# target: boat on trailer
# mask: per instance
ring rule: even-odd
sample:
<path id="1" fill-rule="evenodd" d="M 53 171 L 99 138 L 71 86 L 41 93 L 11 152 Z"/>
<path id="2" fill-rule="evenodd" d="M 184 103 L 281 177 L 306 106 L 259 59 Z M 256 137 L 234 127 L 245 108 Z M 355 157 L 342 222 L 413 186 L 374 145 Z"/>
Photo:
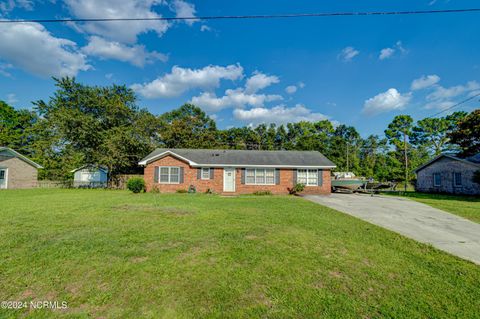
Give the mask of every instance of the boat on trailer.
<path id="1" fill-rule="evenodd" d="M 356 191 L 365 184 L 364 180 L 355 176 L 354 172 L 334 172 L 332 178 L 331 185 L 334 192 L 339 190 Z"/>

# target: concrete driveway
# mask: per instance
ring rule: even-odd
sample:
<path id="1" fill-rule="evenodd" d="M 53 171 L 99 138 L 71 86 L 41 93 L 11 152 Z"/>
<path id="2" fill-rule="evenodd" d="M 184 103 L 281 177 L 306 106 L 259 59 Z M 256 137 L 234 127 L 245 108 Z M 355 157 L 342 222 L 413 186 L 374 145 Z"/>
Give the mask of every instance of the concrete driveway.
<path id="1" fill-rule="evenodd" d="M 421 242 L 430 244 L 437 248 L 480 265 L 480 225 L 457 216 L 405 198 L 387 196 L 356 194 L 346 194 L 334 193 L 329 196 L 322 196 L 308 195 L 303 197 L 309 200 L 359 218 L 376 225 L 380 226 Z"/>

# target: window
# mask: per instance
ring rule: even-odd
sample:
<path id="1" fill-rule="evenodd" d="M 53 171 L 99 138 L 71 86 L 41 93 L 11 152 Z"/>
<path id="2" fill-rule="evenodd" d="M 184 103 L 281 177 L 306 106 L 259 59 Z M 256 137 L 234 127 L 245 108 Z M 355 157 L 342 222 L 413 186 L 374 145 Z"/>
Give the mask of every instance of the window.
<path id="1" fill-rule="evenodd" d="M 314 169 L 298 169 L 297 172 L 297 183 L 305 184 L 307 186 L 317 186 L 318 184 L 318 170 Z"/>
<path id="2" fill-rule="evenodd" d="M 255 169 L 246 169 L 246 184 L 255 184 Z"/>
<path id="3" fill-rule="evenodd" d="M 0 170 L 0 180 L 4 180 L 5 178 L 5 170 Z"/>
<path id="4" fill-rule="evenodd" d="M 441 186 L 441 174 L 439 173 L 434 173 L 433 176 L 433 182 L 435 187 Z"/>
<path id="5" fill-rule="evenodd" d="M 246 184 L 255 185 L 275 185 L 275 169 L 246 169 L 245 176 L 245 182 Z"/>
<path id="6" fill-rule="evenodd" d="M 159 176 L 159 182 L 163 184 L 178 184 L 180 181 L 180 168 L 178 167 L 160 167 Z"/>
<path id="7" fill-rule="evenodd" d="M 297 169 L 297 183 L 305 184 L 306 186 L 307 182 L 307 170 L 303 169 L 299 169 L 298 171 Z"/>
<path id="8" fill-rule="evenodd" d="M 265 171 L 265 183 L 268 184 L 275 184 L 275 170 L 273 169 L 268 169 L 266 170 Z"/>
<path id="9" fill-rule="evenodd" d="M 453 178 L 454 186 L 457 187 L 461 187 L 462 185 L 462 174 L 458 172 L 454 172 L 453 174 Z"/>
<path id="10" fill-rule="evenodd" d="M 210 179 L 210 168 L 203 168 L 202 166 L 201 171 L 201 178 L 202 180 L 206 180 Z"/>

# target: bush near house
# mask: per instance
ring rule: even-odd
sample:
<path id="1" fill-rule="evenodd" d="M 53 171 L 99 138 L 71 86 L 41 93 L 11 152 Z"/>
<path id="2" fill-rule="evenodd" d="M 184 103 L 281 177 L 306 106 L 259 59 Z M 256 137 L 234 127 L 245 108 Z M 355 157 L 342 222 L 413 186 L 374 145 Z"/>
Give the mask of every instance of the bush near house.
<path id="1" fill-rule="evenodd" d="M 253 195 L 258 196 L 267 196 L 272 195 L 271 191 L 267 190 L 262 190 L 264 191 L 257 191 L 253 193 Z"/>
<path id="2" fill-rule="evenodd" d="M 305 184 L 299 183 L 297 183 L 293 188 L 289 189 L 290 194 L 293 195 L 300 193 L 305 189 Z"/>
<path id="3" fill-rule="evenodd" d="M 134 193 L 139 193 L 145 191 L 145 182 L 143 178 L 141 178 L 135 177 L 137 178 L 132 178 L 128 180 L 127 185 L 127 189 L 133 192 Z"/>

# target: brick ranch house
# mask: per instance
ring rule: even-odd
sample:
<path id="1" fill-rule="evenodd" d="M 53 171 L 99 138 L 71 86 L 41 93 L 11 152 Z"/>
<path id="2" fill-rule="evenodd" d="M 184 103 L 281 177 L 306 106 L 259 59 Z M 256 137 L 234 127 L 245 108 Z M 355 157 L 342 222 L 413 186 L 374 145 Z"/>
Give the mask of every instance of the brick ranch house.
<path id="1" fill-rule="evenodd" d="M 247 194 L 259 191 L 269 191 L 274 194 L 288 194 L 290 189 L 297 183 L 306 184 L 304 193 L 313 194 L 329 194 L 331 190 L 331 170 L 337 166 L 319 152 L 313 151 L 263 151 L 241 150 L 213 150 L 191 149 L 157 149 L 138 163 L 144 167 L 144 175 L 147 191 L 157 189 L 161 192 L 175 192 L 180 189 L 188 190 L 191 185 L 195 187 L 197 192 L 205 192 L 209 189 L 215 193 L 226 194 Z"/>

